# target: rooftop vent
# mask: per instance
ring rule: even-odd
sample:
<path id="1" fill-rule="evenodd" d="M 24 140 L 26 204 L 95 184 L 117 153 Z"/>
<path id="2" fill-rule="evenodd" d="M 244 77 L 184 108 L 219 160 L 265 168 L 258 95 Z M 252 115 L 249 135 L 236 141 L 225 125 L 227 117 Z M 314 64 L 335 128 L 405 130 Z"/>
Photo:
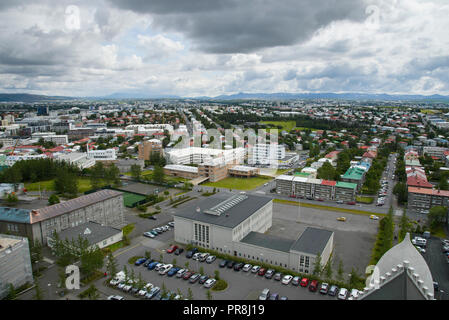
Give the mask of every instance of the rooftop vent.
<path id="1" fill-rule="evenodd" d="M 227 211 L 236 205 L 247 199 L 248 197 L 247 195 L 239 194 L 240 195 L 235 195 L 227 199 L 215 206 L 209 209 L 204 211 L 204 213 L 219 216 L 224 212 Z M 228 214 L 225 216 L 229 216 Z"/>

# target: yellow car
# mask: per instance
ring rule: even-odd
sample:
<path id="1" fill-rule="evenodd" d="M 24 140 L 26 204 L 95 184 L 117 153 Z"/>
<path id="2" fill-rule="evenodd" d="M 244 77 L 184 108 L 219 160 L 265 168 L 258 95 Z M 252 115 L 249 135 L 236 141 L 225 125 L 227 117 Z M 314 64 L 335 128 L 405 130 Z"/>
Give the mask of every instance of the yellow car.
<path id="1" fill-rule="evenodd" d="M 371 215 L 370 218 L 370 219 L 375 220 L 379 220 L 379 217 L 375 215 Z"/>
<path id="2" fill-rule="evenodd" d="M 339 221 L 341 221 L 345 222 L 346 220 L 346 218 L 344 217 L 340 217 L 336 219 Z"/>

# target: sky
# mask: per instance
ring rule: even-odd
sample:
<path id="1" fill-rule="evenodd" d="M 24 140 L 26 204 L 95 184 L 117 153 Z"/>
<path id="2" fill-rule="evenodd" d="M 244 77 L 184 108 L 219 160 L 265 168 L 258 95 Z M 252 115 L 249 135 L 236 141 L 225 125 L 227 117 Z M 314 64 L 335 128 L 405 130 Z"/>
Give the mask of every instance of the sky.
<path id="1" fill-rule="evenodd" d="M 351 92 L 366 93 L 449 95 L 449 2 L 444 0 L 181 0 L 0 0 L 0 93 L 25 93 L 70 96 L 103 96 L 115 93 L 125 93 L 150 95 L 174 95 L 186 97 L 213 96 L 242 92 L 255 93 Z"/>

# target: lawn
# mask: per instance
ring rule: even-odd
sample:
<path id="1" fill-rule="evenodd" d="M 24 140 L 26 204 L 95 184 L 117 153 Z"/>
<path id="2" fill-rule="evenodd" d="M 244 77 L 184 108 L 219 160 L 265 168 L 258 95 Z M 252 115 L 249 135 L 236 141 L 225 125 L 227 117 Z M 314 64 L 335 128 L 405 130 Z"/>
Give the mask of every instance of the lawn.
<path id="1" fill-rule="evenodd" d="M 39 185 L 42 192 L 45 188 L 46 191 L 54 191 L 54 178 L 53 180 L 43 181 L 32 183 L 25 183 L 25 188 L 29 191 L 39 191 Z M 92 189 L 92 187 L 89 179 L 87 178 L 78 178 L 78 189 L 79 193 L 83 193 Z"/>
<path id="2" fill-rule="evenodd" d="M 282 126 L 282 130 L 289 132 L 296 127 L 296 121 L 263 121 L 260 123 L 265 124 L 270 124 L 276 126 Z"/>
<path id="3" fill-rule="evenodd" d="M 374 199 L 375 198 L 369 197 L 357 196 L 356 199 L 357 202 L 362 203 L 369 204 L 373 203 Z"/>
<path id="4" fill-rule="evenodd" d="M 203 186 L 221 188 L 240 190 L 251 190 L 256 188 L 272 180 L 271 177 L 260 176 L 258 177 L 245 178 L 229 177 L 217 182 L 207 182 L 202 184 Z"/>

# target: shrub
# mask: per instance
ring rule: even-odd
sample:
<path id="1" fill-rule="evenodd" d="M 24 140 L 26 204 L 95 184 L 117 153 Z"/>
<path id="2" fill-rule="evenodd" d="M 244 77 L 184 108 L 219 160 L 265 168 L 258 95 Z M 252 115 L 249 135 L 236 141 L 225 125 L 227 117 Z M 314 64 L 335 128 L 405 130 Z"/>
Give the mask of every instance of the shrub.
<path id="1" fill-rule="evenodd" d="M 219 281 L 218 279 L 216 283 L 213 287 L 212 290 L 215 291 L 220 291 L 224 290 L 228 287 L 228 283 L 225 280 L 221 279 Z"/>

